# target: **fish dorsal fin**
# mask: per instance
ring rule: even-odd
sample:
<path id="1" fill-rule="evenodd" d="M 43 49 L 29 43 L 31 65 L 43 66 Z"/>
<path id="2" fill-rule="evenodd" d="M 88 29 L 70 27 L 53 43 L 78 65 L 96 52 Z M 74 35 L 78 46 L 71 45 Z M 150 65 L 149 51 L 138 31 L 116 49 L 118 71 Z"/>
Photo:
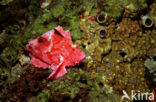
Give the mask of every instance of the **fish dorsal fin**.
<path id="1" fill-rule="evenodd" d="M 57 26 L 59 27 L 54 28 L 54 32 L 57 33 L 57 34 L 62 36 L 63 37 L 71 40 L 70 32 L 68 31 L 64 31 L 62 27 L 61 26 Z"/>
<path id="2" fill-rule="evenodd" d="M 59 36 L 64 37 L 55 27 L 54 29 L 54 33 L 58 34 Z"/>

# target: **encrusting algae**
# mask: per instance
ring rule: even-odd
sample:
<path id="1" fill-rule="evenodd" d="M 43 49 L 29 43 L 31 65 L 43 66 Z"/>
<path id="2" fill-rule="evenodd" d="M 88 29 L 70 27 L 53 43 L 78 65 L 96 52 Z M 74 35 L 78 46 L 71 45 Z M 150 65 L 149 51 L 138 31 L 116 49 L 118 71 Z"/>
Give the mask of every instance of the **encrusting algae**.
<path id="1" fill-rule="evenodd" d="M 81 40 L 82 42 L 82 46 L 87 50 L 88 54 L 89 55 L 85 58 L 88 60 L 87 66 L 87 70 L 94 70 L 95 72 L 102 73 L 103 78 L 105 76 L 104 83 L 108 82 L 110 86 L 112 86 L 114 91 L 115 90 L 120 94 L 122 94 L 122 90 L 126 90 L 126 92 L 130 93 L 132 89 L 135 90 L 139 90 L 142 92 L 149 92 L 148 83 L 150 82 L 145 79 L 145 68 L 143 59 L 144 57 L 145 59 L 148 54 L 149 50 L 153 44 L 154 44 L 153 39 L 155 39 L 155 35 L 152 33 L 153 37 L 149 36 L 149 32 L 143 33 L 142 29 L 139 23 L 139 21 L 132 21 L 128 18 L 123 18 L 121 22 L 119 24 L 115 25 L 115 23 L 111 23 L 108 27 L 106 26 L 102 26 L 96 22 L 91 22 L 85 19 L 82 19 L 80 23 L 80 29 L 85 33 L 83 39 Z M 104 38 L 99 35 L 99 31 L 103 30 L 105 36 Z M 140 83 L 142 84 L 136 84 L 138 83 L 136 82 Z"/>

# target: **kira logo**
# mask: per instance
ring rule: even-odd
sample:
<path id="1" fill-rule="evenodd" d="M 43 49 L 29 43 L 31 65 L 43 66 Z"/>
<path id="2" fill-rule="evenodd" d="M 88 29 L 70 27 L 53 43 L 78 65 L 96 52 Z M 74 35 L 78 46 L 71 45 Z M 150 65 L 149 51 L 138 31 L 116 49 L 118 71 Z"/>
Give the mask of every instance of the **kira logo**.
<path id="1" fill-rule="evenodd" d="M 131 95 L 128 95 L 126 91 L 124 90 L 123 91 L 124 96 L 123 94 L 122 99 L 123 101 L 123 99 L 136 100 L 154 100 L 154 94 L 152 93 L 147 92 L 145 93 L 141 93 L 140 91 L 136 92 L 133 90 L 131 90 Z"/>

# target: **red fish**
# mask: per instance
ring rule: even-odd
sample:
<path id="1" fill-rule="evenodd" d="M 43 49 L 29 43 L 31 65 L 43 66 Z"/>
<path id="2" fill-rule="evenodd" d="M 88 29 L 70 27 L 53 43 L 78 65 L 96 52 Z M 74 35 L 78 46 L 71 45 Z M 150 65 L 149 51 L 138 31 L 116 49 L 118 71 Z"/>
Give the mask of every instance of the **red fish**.
<path id="1" fill-rule="evenodd" d="M 49 75 L 48 79 L 56 79 L 61 77 L 67 73 L 66 67 L 71 66 L 73 66 L 77 64 L 80 64 L 83 59 L 84 61 L 85 56 L 84 52 L 79 49 L 78 50 L 78 45 L 74 45 L 71 38 L 70 33 L 69 31 L 64 31 L 62 27 L 60 26 L 57 27 L 47 32 L 41 36 L 36 39 L 30 41 L 26 46 L 26 50 L 30 52 L 29 55 L 31 57 L 31 61 L 34 66 L 40 68 L 52 68 L 53 72 Z"/>

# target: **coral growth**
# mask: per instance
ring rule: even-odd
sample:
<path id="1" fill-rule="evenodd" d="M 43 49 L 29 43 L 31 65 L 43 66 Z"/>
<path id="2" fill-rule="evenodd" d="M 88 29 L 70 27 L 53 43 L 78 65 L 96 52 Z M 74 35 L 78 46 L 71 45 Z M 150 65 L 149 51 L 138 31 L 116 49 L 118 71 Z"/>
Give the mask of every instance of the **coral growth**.
<path id="1" fill-rule="evenodd" d="M 103 55 L 108 53 L 111 49 L 111 40 L 109 36 L 110 32 L 110 29 L 107 27 L 100 26 L 99 24 L 95 22 L 91 22 L 86 20 L 81 20 L 80 25 L 81 25 L 80 29 L 85 33 L 84 36 L 84 37 L 81 42 L 83 43 L 80 45 L 84 46 L 89 55 L 88 54 L 87 58 L 90 58 L 98 61 L 101 62 L 103 57 L 102 57 Z M 91 63 L 93 64 L 88 66 L 89 67 L 90 67 L 95 63 Z M 105 33 L 104 35 L 101 33 Z M 104 38 L 101 36 L 105 36 Z"/>
<path id="2" fill-rule="evenodd" d="M 82 46 L 87 52 L 87 70 L 91 71 L 95 71 L 102 74 L 102 75 L 104 79 L 102 79 L 104 83 L 108 83 L 108 87 L 113 86 L 113 88 L 118 94 L 122 94 L 122 90 L 126 90 L 126 92 L 130 93 L 132 89 L 136 90 L 140 90 L 142 92 L 149 92 L 149 88 L 148 86 L 149 82 L 145 78 L 145 73 L 144 58 L 149 55 L 149 49 L 153 46 L 155 46 L 155 40 L 154 40 L 156 36 L 153 30 L 153 32 L 148 32 L 150 31 L 143 32 L 143 31 L 138 20 L 133 21 L 129 18 L 123 18 L 121 22 L 120 23 L 116 25 L 112 22 L 108 27 L 104 25 L 105 26 L 102 26 L 95 22 L 90 22 L 86 20 L 82 20 L 80 23 L 81 27 L 80 29 L 84 32 L 84 38 L 80 41 L 82 41 Z M 101 30 L 105 30 L 104 36 L 105 34 L 105 37 L 101 37 L 102 35 L 99 36 Z M 77 43 L 81 43 L 78 40 Z M 106 42 L 107 43 L 102 43 L 102 42 Z M 140 83 L 142 84 L 138 84 L 138 82 Z"/>

